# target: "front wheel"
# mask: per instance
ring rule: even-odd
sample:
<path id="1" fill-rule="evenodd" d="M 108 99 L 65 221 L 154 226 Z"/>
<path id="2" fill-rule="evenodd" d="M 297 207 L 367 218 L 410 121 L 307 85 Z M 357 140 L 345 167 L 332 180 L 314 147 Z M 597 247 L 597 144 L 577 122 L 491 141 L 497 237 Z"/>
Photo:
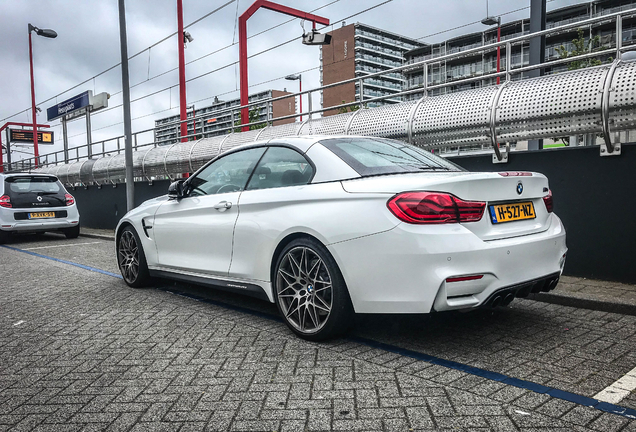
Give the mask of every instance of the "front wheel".
<path id="1" fill-rule="evenodd" d="M 277 307 L 291 330 L 303 339 L 315 341 L 331 338 L 345 332 L 350 326 L 353 309 L 344 280 L 333 258 L 323 245 L 311 238 L 301 238 L 293 241 L 284 248 L 277 261 L 274 279 L 274 291 Z"/>
<path id="2" fill-rule="evenodd" d="M 146 260 L 140 240 L 134 229 L 130 226 L 126 226 L 121 232 L 117 240 L 117 253 L 118 265 L 123 278 L 127 285 L 136 288 L 143 287 L 149 282 L 150 278 Z"/>

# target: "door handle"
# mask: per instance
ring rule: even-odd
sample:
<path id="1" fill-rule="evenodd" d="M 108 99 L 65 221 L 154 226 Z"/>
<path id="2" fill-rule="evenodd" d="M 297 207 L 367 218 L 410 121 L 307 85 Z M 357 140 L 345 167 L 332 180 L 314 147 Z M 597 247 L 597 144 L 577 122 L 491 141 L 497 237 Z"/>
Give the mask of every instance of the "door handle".
<path id="1" fill-rule="evenodd" d="M 222 212 L 232 207 L 232 202 L 222 201 L 213 206 L 215 209 L 220 211 Z"/>

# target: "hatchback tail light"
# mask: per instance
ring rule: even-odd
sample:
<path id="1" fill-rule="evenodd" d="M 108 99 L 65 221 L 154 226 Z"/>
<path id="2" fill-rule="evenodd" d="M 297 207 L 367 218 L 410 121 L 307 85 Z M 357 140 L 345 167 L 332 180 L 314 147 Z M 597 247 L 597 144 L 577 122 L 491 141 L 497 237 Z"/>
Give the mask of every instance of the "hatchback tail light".
<path id="1" fill-rule="evenodd" d="M 553 213 L 553 199 L 551 190 L 550 189 L 547 196 L 543 197 L 543 200 L 545 204 L 547 211 L 551 213 L 552 211 Z"/>
<path id="2" fill-rule="evenodd" d="M 486 204 L 485 202 L 471 201 L 465 201 L 451 194 L 435 192 L 405 192 L 395 196 L 388 201 L 387 206 L 392 213 L 399 219 L 405 222 L 415 224 L 438 224 L 468 222 L 474 222 L 478 221 L 482 218 Z"/>
<path id="3" fill-rule="evenodd" d="M 70 206 L 74 204 L 75 203 L 75 199 L 74 198 L 71 194 L 67 193 L 65 195 L 65 200 L 66 206 Z"/>
<path id="4" fill-rule="evenodd" d="M 11 208 L 12 208 L 12 205 L 10 201 L 10 197 L 7 195 L 3 195 L 1 196 L 0 197 L 0 207 Z"/>

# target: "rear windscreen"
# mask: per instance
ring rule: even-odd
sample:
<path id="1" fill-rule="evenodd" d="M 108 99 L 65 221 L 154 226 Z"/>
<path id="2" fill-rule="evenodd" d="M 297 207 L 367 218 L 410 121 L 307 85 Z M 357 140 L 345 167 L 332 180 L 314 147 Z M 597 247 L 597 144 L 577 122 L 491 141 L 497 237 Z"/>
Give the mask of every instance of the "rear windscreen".
<path id="1" fill-rule="evenodd" d="M 56 177 L 26 176 L 13 176 L 5 179 L 5 189 L 9 194 L 30 193 L 57 193 L 62 191 L 62 187 Z"/>
<path id="2" fill-rule="evenodd" d="M 426 171 L 463 171 L 463 169 L 453 163 L 415 146 L 400 141 L 378 138 L 354 137 L 350 138 L 342 138 L 326 139 L 319 142 L 333 152 L 362 176 L 366 176 L 401 173 L 410 173 Z"/>

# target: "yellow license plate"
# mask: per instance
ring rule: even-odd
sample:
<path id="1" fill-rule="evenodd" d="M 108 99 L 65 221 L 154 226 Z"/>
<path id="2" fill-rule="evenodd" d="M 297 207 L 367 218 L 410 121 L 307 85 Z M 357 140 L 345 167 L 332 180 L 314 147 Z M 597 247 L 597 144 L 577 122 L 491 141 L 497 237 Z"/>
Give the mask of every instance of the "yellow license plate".
<path id="1" fill-rule="evenodd" d="M 495 205 L 489 206 L 491 218 L 493 224 L 536 218 L 534 207 L 532 202 L 521 202 L 519 203 L 514 203 Z"/>
<path id="2" fill-rule="evenodd" d="M 42 218 L 53 218 L 55 217 L 55 213 L 53 212 L 38 212 L 34 213 L 29 213 L 29 219 Z"/>

